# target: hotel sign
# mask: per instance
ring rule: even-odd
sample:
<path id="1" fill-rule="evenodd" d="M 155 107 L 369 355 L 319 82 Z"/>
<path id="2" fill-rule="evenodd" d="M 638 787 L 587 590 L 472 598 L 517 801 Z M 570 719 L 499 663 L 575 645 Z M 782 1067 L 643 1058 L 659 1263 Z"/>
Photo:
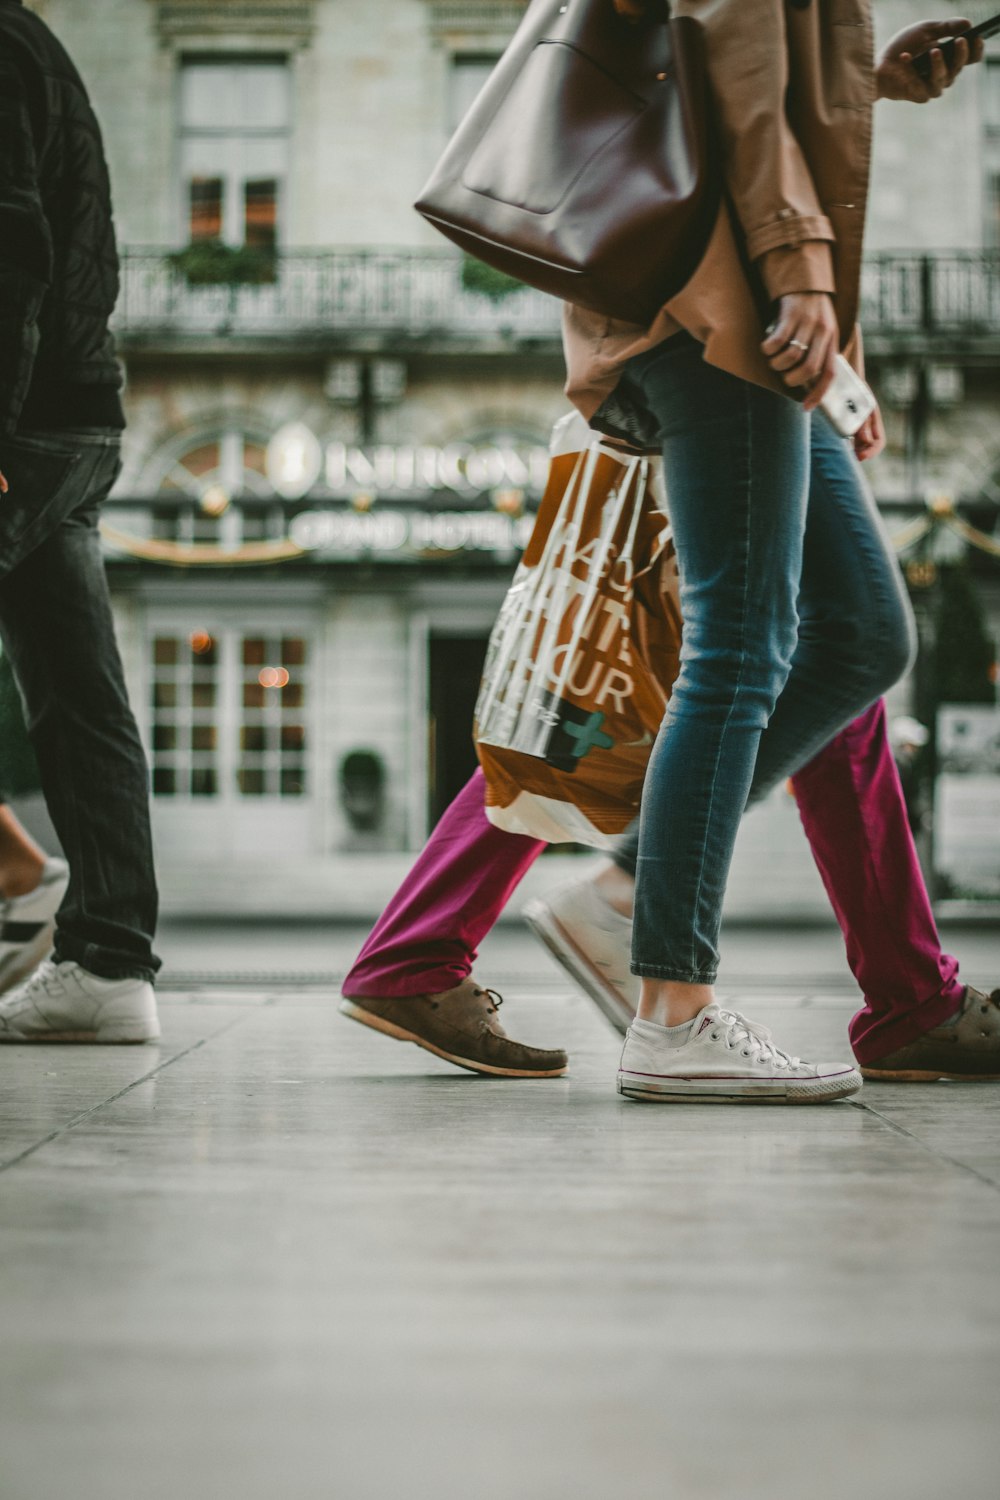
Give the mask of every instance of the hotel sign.
<path id="1" fill-rule="evenodd" d="M 443 446 L 411 445 L 351 445 L 338 441 L 324 443 L 303 423 L 293 423 L 278 431 L 267 449 L 267 475 L 277 494 L 290 501 L 318 494 L 344 498 L 363 493 L 395 500 L 425 501 L 430 494 L 448 493 L 469 500 L 498 489 L 520 489 L 537 496 L 543 492 L 550 460 L 547 446 L 503 438 L 487 443 L 455 443 Z"/>
<path id="2" fill-rule="evenodd" d="M 534 514 L 516 517 L 489 511 L 412 512 L 397 510 L 377 510 L 359 514 L 345 507 L 343 510 L 307 510 L 292 519 L 289 529 L 290 540 L 307 552 L 341 558 L 372 556 L 398 560 L 436 553 L 475 552 L 513 554 L 526 546 L 534 523 Z"/>

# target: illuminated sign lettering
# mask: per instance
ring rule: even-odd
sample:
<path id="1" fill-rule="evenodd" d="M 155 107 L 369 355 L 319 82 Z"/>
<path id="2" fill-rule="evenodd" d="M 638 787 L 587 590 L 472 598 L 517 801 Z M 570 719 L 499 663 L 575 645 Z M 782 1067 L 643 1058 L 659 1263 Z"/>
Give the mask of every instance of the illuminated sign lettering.
<path id="1" fill-rule="evenodd" d="M 286 499 L 299 499 L 317 491 L 345 497 L 361 491 L 394 499 L 425 499 L 428 493 L 447 491 L 469 499 L 499 488 L 516 488 L 540 495 L 544 489 L 550 460 L 547 446 L 501 439 L 485 444 L 456 443 L 440 447 L 417 445 L 388 445 L 358 446 L 336 441 L 323 445 L 305 424 L 293 423 L 277 432 L 267 449 L 267 474 L 276 492 Z"/>
<path id="2" fill-rule="evenodd" d="M 436 552 L 452 553 L 470 551 L 509 553 L 521 550 L 528 541 L 534 521 L 532 514 L 516 518 L 490 511 L 411 513 L 383 510 L 362 513 L 346 510 L 309 510 L 293 518 L 289 527 L 290 540 L 307 551 L 350 557 L 368 554 L 403 557 Z"/>

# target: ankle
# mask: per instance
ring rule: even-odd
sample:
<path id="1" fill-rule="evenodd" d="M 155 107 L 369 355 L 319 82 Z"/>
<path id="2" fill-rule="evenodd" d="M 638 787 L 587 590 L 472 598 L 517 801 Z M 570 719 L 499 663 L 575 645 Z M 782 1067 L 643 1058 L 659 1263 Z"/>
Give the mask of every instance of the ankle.
<path id="1" fill-rule="evenodd" d="M 616 864 L 611 862 L 594 877 L 593 883 L 603 900 L 622 916 L 631 919 L 633 915 L 634 893 L 634 878 Z"/>
<path id="2" fill-rule="evenodd" d="M 675 1027 L 691 1021 L 708 1005 L 714 1003 L 714 991 L 712 986 L 681 983 L 644 978 L 637 1015 L 639 1019 L 666 1027 Z"/>
<path id="3" fill-rule="evenodd" d="M 0 868 L 0 894 L 5 899 L 10 900 L 25 896 L 36 890 L 41 882 L 45 867 L 45 856 L 26 855 L 16 859 L 6 861 Z"/>

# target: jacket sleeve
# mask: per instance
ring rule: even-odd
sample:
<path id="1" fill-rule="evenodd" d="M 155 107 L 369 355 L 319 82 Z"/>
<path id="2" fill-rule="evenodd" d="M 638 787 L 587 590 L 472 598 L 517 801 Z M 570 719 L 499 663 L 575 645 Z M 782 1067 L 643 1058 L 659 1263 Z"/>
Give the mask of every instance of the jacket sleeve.
<path id="1" fill-rule="evenodd" d="M 0 432 L 8 434 L 14 430 L 29 387 L 38 343 L 38 316 L 53 273 L 53 243 L 40 195 L 33 130 L 25 80 L 17 61 L 9 55 L 0 60 Z"/>
<path id="2" fill-rule="evenodd" d="M 771 298 L 795 291 L 834 291 L 833 263 L 830 245 L 836 235 L 819 201 L 808 165 L 786 116 L 785 97 L 789 79 L 784 0 L 675 0 L 673 14 L 689 16 L 700 24 L 705 37 L 709 75 L 718 115 L 728 192 L 743 230 L 749 258 L 756 264 Z"/>

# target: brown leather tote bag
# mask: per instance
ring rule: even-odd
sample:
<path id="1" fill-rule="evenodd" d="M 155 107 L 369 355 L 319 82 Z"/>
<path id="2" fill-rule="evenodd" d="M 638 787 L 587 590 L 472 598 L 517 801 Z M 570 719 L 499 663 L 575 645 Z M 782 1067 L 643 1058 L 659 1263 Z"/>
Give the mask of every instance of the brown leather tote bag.
<path id="1" fill-rule="evenodd" d="M 458 130 L 416 206 L 429 222 L 471 255 L 545 292 L 606 315 L 648 325 L 665 302 L 683 287 L 699 263 L 713 225 L 720 197 L 721 173 L 715 155 L 702 31 L 691 18 L 671 18 L 666 4 L 653 3 L 639 24 L 617 15 L 611 0 L 533 0 L 509 47 Z"/>

